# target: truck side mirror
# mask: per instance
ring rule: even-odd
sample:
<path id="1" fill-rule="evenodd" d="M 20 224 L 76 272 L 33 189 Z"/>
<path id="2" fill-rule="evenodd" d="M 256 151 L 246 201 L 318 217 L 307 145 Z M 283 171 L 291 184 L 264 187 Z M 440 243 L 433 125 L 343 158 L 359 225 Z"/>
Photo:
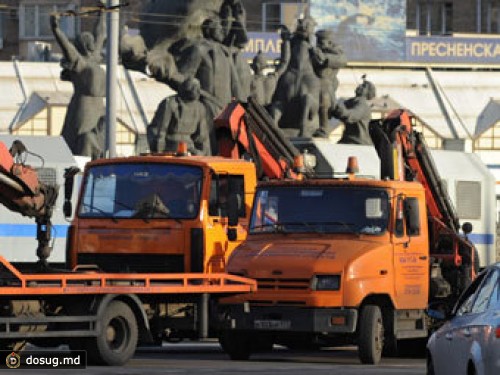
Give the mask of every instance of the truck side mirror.
<path id="1" fill-rule="evenodd" d="M 464 222 L 462 226 L 462 230 L 465 235 L 467 235 L 472 232 L 473 228 L 472 224 L 469 222 Z"/>
<path id="2" fill-rule="evenodd" d="M 406 220 L 407 230 L 407 234 L 410 236 L 415 236 L 420 234 L 420 223 L 419 206 L 419 202 L 417 198 L 406 198 L 404 202 L 404 211 Z"/>
<path id="3" fill-rule="evenodd" d="M 74 183 L 74 176 L 81 171 L 76 167 L 65 168 L 65 175 L 64 173 L 65 183 L 64 197 L 65 199 L 63 209 L 64 216 L 67 218 L 71 217 L 72 213 L 72 204 L 71 202 Z"/>

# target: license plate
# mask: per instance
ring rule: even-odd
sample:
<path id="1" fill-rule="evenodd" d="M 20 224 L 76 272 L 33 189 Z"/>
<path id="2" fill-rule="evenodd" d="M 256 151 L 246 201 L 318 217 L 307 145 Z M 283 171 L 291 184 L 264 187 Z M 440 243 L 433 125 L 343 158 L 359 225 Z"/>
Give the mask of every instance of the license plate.
<path id="1" fill-rule="evenodd" d="M 286 330 L 291 328 L 291 321 L 287 320 L 254 320 L 254 328 L 256 329 L 271 330 Z"/>

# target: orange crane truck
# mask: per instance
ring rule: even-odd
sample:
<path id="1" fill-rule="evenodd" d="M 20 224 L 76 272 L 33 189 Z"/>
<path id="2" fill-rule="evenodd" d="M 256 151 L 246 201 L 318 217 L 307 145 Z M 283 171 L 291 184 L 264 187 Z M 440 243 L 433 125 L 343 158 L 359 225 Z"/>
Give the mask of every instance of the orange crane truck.
<path id="1" fill-rule="evenodd" d="M 357 344 L 361 363 L 377 364 L 383 354 L 395 354 L 401 344 L 427 338 L 432 322 L 426 312 L 429 307 L 449 309 L 474 276 L 475 250 L 465 236 L 473 229 L 468 222 L 462 226 L 463 234 L 459 233 L 459 222 L 421 135 L 412 129 L 411 118 L 407 112 L 398 110 L 390 114 L 383 122 L 371 124 L 371 131 L 381 162 L 381 180 L 356 177 L 356 159 L 350 159 L 346 173 L 336 178 L 268 181 L 259 183 L 256 191 L 246 240 L 231 253 L 226 270 L 232 275 L 256 279 L 258 287 L 256 292 L 225 298 L 219 301 L 220 315 L 225 318 L 220 343 L 232 359 L 248 359 L 252 353 L 271 349 L 274 343 L 292 348 L 330 346 L 345 344 Z"/>
<path id="2" fill-rule="evenodd" d="M 209 323 L 211 307 L 218 297 L 255 290 L 255 281 L 223 273 L 226 255 L 239 239 L 241 226 L 248 212 L 255 185 L 255 169 L 251 162 L 210 158 L 192 158 L 187 156 L 159 155 L 96 161 L 87 166 L 74 222 L 69 232 L 68 249 L 70 268 L 63 270 L 52 269 L 47 261 L 50 252 L 51 216 L 58 190 L 58 186 L 49 186 L 39 181 L 35 170 L 22 163 L 23 144 L 17 143 L 10 150 L 0 142 L 0 202 L 13 211 L 37 220 L 39 268 L 23 274 L 1 256 L 0 301 L 0 343 L 2 348 L 19 348 L 25 341 L 40 346 L 69 345 L 72 350 L 86 349 L 89 362 L 121 366 L 133 355 L 138 344 L 156 342 L 179 331 L 191 337 L 206 337 L 212 327 Z M 69 215 L 71 211 L 69 194 L 75 169 L 67 172 L 65 212 Z M 226 211 L 228 207 L 242 218 L 238 226 L 228 227 Z M 233 188 L 238 194 L 229 193 Z M 228 236 L 235 242 L 228 243 Z"/>

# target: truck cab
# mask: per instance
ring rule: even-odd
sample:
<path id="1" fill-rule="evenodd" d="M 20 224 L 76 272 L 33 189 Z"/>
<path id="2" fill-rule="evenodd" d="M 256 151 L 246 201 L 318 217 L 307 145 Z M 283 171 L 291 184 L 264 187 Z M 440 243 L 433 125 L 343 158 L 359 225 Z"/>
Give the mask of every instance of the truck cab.
<path id="1" fill-rule="evenodd" d="M 347 178 L 339 179 L 270 182 L 259 184 L 256 193 L 247 240 L 232 253 L 227 268 L 229 273 L 255 279 L 259 289 L 255 292 L 223 300 L 222 314 L 226 317 L 226 330 L 221 338 L 221 344 L 231 358 L 242 359 L 275 343 L 291 347 L 318 346 L 329 346 L 341 343 L 358 344 L 362 363 L 374 363 L 379 362 L 383 347 L 396 346 L 398 339 L 427 337 L 427 327 L 424 311 L 428 304 L 431 280 L 429 238 L 424 187 L 417 182 Z"/>
<path id="2" fill-rule="evenodd" d="M 96 160 L 87 164 L 84 174 L 81 192 L 69 233 L 68 258 L 70 266 L 94 266 L 105 272 L 126 272 L 143 273 L 166 272 L 223 272 L 229 254 L 246 236 L 246 228 L 256 182 L 254 163 L 223 158 L 158 154 L 132 157 Z M 238 200 L 238 227 L 228 228 L 227 202 L 230 197 Z M 233 241 L 228 241 L 228 231 L 233 233 Z"/>

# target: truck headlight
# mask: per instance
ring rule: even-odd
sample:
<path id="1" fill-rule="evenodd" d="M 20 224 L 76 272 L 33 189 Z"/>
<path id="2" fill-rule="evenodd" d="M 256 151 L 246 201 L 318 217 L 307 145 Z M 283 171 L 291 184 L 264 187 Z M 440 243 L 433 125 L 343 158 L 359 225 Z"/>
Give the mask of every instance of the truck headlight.
<path id="1" fill-rule="evenodd" d="M 335 291 L 340 289 L 340 275 L 314 275 L 312 282 L 312 290 L 323 291 Z"/>

